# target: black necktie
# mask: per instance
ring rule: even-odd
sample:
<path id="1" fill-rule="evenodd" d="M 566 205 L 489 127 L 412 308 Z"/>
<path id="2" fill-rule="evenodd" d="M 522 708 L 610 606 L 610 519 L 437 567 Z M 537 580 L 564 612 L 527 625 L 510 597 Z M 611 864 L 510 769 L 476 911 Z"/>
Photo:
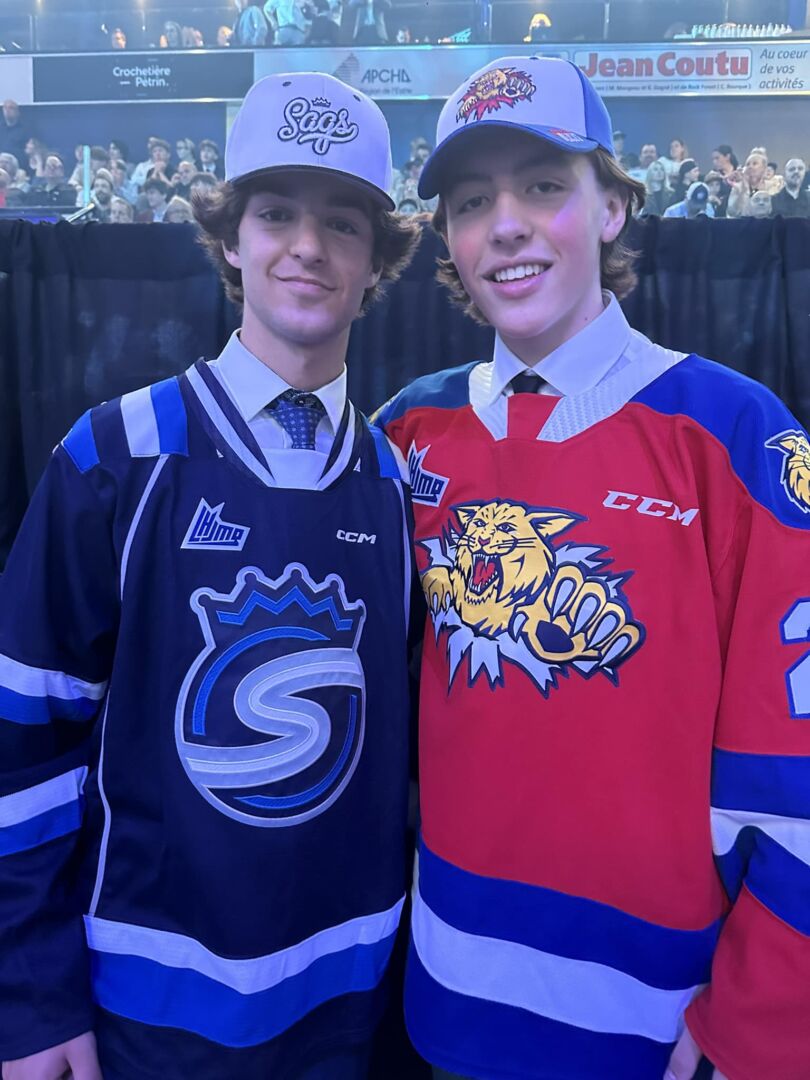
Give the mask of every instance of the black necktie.
<path id="1" fill-rule="evenodd" d="M 524 370 L 513 378 L 510 383 L 514 394 L 525 393 L 538 394 L 544 382 L 544 381 L 536 372 L 532 371 Z"/>

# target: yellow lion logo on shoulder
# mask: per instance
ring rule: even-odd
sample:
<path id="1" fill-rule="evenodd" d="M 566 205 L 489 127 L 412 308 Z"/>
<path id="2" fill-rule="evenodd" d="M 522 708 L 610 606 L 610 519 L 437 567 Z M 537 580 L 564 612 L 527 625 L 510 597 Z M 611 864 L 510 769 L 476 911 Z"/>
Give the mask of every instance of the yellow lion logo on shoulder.
<path id="1" fill-rule="evenodd" d="M 790 500 L 805 513 L 810 513 L 810 443 L 806 434 L 800 430 L 786 430 L 764 443 L 766 447 L 780 451 L 784 456 L 782 468 L 781 482 Z"/>
<path id="2" fill-rule="evenodd" d="M 585 676 L 600 671 L 615 679 L 615 669 L 635 651 L 643 639 L 643 627 L 633 619 L 622 588 L 629 575 L 610 575 L 602 548 L 573 545 L 552 546 L 551 539 L 583 520 L 576 515 L 556 509 L 533 507 L 510 501 L 495 501 L 454 506 L 460 529 L 451 528 L 443 537 L 421 541 L 431 560 L 421 579 L 437 635 L 447 629 L 452 681 L 464 655 L 469 652 L 472 682 L 485 669 L 493 684 L 502 680 L 502 658 L 523 667 L 543 691 L 556 684 L 556 673 L 569 664 Z"/>

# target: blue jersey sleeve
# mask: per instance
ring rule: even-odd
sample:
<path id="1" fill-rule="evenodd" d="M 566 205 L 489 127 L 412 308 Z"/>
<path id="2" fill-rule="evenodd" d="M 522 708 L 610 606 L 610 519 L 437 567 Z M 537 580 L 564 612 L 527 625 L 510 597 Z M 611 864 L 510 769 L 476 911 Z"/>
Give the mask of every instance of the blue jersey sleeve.
<path id="1" fill-rule="evenodd" d="M 36 491 L 0 581 L 0 1061 L 17 1059 L 65 1041 L 93 1027 L 93 1010 L 89 988 L 89 965 L 82 924 L 82 901 L 73 882 L 88 773 L 92 773 L 91 735 L 103 709 L 118 620 L 118 573 L 112 537 L 113 483 L 94 466 L 91 428 L 78 428 L 57 448 Z"/>

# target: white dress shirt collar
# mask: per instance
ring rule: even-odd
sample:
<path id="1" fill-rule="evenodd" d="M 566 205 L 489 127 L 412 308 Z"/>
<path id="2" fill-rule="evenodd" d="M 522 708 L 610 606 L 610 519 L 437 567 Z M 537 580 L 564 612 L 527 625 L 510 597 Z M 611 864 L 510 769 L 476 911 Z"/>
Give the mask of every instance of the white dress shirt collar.
<path id="1" fill-rule="evenodd" d="M 218 359 L 217 367 L 223 382 L 243 419 L 249 424 L 273 401 L 288 389 L 295 389 L 279 375 L 250 352 L 241 342 L 238 331 L 234 331 Z M 337 432 L 345 409 L 347 394 L 347 375 L 345 366 L 339 376 L 324 386 L 311 392 L 323 405 L 334 436 Z"/>
<path id="2" fill-rule="evenodd" d="M 512 379 L 522 371 L 535 371 L 549 386 L 550 390 L 562 396 L 570 396 L 582 393 L 595 387 L 613 367 L 627 348 L 631 335 L 631 330 L 616 299 L 611 293 L 603 292 L 605 307 L 601 314 L 573 337 L 566 341 L 532 368 L 517 357 L 496 333 L 489 403 L 494 402 L 507 388 Z"/>

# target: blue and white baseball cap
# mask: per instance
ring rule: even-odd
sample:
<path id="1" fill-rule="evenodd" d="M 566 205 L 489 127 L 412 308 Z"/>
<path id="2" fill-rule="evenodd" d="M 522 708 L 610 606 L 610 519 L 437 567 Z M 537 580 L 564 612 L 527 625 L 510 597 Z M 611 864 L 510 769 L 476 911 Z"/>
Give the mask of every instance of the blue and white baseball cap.
<path id="1" fill-rule="evenodd" d="M 442 175 L 460 141 L 465 141 L 470 133 L 484 127 L 510 127 L 528 132 L 571 152 L 591 152 L 599 146 L 613 155 L 612 124 L 604 102 L 578 66 L 566 60 L 547 57 L 502 57 L 477 71 L 452 94 L 441 111 L 437 127 L 436 148 L 425 164 L 419 183 L 419 196 L 426 200 L 439 194 Z"/>
<path id="2" fill-rule="evenodd" d="M 395 205 L 388 192 L 392 183 L 392 160 L 389 130 L 383 113 L 369 97 L 332 76 L 315 72 L 268 75 L 254 84 L 246 96 L 228 135 L 225 154 L 226 180 L 235 183 L 272 170 L 324 170 L 361 188 L 377 203 L 392 211 Z"/>

